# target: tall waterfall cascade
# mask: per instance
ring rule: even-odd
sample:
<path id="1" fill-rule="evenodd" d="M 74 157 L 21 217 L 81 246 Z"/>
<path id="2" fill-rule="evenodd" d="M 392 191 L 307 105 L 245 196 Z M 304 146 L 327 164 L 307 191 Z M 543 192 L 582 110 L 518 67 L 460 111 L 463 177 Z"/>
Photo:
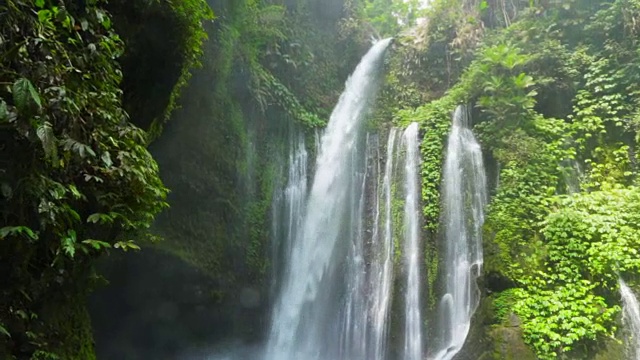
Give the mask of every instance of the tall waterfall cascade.
<path id="1" fill-rule="evenodd" d="M 431 358 L 435 360 L 450 360 L 460 351 L 466 340 L 470 327 L 471 319 L 479 303 L 480 294 L 476 282 L 481 273 L 483 260 L 481 229 L 484 221 L 484 209 L 487 202 L 487 185 L 481 149 L 470 128 L 470 115 L 467 107 L 459 106 L 454 113 L 452 127 L 449 135 L 443 174 L 442 199 L 443 208 L 444 244 L 442 251 L 444 274 L 444 293 L 438 306 L 438 316 L 436 320 L 437 337 L 434 335 L 433 344 L 430 350 Z"/>
<path id="2" fill-rule="evenodd" d="M 418 134 L 418 123 L 412 123 L 405 131 L 403 135 L 403 142 L 406 150 L 404 179 L 405 187 L 404 224 L 405 239 L 404 252 L 407 279 L 405 299 L 405 327 L 404 360 L 422 360 L 422 323 L 420 299 L 420 262 L 422 255 L 420 244 L 420 222 L 421 214 L 419 205 L 419 196 L 420 196 L 418 171 L 419 167 Z"/>
<path id="3" fill-rule="evenodd" d="M 637 298 L 630 288 L 626 284 L 622 279 L 619 279 L 619 284 L 623 307 L 623 321 L 629 335 L 628 342 L 628 347 L 630 352 L 629 357 L 630 360 L 640 360 L 640 305 Z"/>
<path id="4" fill-rule="evenodd" d="M 374 142 L 366 140 L 362 130 L 363 120 L 375 95 L 378 81 L 380 65 L 391 40 L 387 39 L 376 43 L 363 58 L 346 84 L 346 88 L 332 114 L 326 130 L 322 136 L 312 183 L 302 211 L 298 214 L 301 218 L 292 240 L 291 250 L 278 285 L 279 293 L 273 309 L 271 326 L 266 351 L 266 360 L 337 359 L 345 355 L 341 345 L 351 340 L 358 342 L 363 335 L 356 332 L 362 324 L 356 325 L 344 324 L 361 313 L 359 301 L 351 301 L 345 287 L 360 287 L 364 281 L 354 277 L 362 273 L 362 256 L 358 257 L 358 248 L 363 236 L 364 193 L 371 164 L 367 159 Z M 357 351 L 351 345 L 348 351 Z M 347 302 L 346 308 L 340 303 Z M 360 292 L 358 296 L 367 296 Z"/>

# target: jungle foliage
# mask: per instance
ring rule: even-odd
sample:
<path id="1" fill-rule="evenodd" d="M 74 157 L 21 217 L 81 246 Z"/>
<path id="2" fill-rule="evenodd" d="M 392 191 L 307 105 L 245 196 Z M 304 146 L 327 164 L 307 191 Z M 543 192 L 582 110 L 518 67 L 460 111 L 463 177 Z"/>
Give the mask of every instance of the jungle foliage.
<path id="1" fill-rule="evenodd" d="M 8 0 L 0 4 L 0 217 L 0 347 L 0 357 L 11 359 L 94 359 L 90 322 L 85 307 L 85 297 L 98 278 L 93 269 L 94 260 L 108 251 L 139 250 L 138 242 L 156 239 L 148 230 L 156 214 L 167 206 L 165 199 L 168 192 L 160 179 L 157 164 L 146 148 L 148 135 L 133 124 L 123 106 L 121 84 L 123 74 L 118 61 L 125 49 L 124 44 L 114 28 L 114 19 L 106 9 L 107 1 L 91 0 L 78 2 L 41 0 L 22 1 Z M 204 14 L 187 7 L 203 3 L 192 1 L 177 5 L 173 9 L 193 34 L 184 42 L 193 52 L 185 52 L 184 68 L 195 65 L 202 30 L 196 29 Z M 185 69 L 177 82 L 172 99 L 186 79 Z"/>
<path id="2" fill-rule="evenodd" d="M 144 0 L 129 1 L 121 0 L 111 0 L 104 6 L 113 15 L 115 31 L 121 35 L 126 50 L 120 60 L 124 74 L 122 83 L 123 95 L 123 104 L 135 124 L 149 132 L 150 141 L 158 137 L 161 133 L 163 125 L 167 122 L 173 112 L 179 105 L 178 100 L 194 69 L 200 67 L 203 54 L 203 43 L 208 37 L 204 24 L 214 20 L 213 12 L 205 0 L 184 0 L 178 1 Z"/>

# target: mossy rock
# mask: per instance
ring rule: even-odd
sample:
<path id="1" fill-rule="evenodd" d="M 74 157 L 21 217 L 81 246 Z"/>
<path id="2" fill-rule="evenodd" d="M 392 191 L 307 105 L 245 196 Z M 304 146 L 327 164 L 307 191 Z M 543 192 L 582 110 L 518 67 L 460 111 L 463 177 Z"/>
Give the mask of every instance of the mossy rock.
<path id="1" fill-rule="evenodd" d="M 604 344 L 604 348 L 594 356 L 593 360 L 625 360 L 627 359 L 625 351 L 624 345 L 613 340 L 609 340 Z"/>
<path id="2" fill-rule="evenodd" d="M 50 352 L 57 354 L 61 359 L 68 360 L 95 360 L 96 358 L 91 320 L 86 305 L 86 297 L 84 293 L 76 296 L 71 299 L 66 303 L 56 303 L 45 310 L 46 315 L 42 318 L 54 329 L 52 333 L 56 335 L 59 340 L 56 347 Z"/>
<path id="3" fill-rule="evenodd" d="M 537 358 L 531 348 L 524 343 L 520 319 L 510 312 L 498 325 L 496 322 L 495 296 L 483 296 L 479 305 L 472 319 L 471 327 L 466 341 L 461 351 L 456 356 L 454 360 L 536 360 Z M 483 282 L 481 278 L 481 287 Z"/>
<path id="4" fill-rule="evenodd" d="M 524 343 L 522 329 L 519 325 L 519 320 L 513 313 L 510 320 L 510 324 L 506 325 L 493 327 L 489 332 L 489 337 L 492 339 L 494 348 L 491 353 L 484 354 L 478 359 L 513 360 L 534 360 L 537 358 L 531 348 L 530 348 Z"/>

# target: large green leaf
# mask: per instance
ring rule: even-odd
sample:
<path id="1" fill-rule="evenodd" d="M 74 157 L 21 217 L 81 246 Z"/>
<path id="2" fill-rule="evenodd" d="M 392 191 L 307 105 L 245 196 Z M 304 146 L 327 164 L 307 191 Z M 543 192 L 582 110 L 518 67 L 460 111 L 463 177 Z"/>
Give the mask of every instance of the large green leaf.
<path id="1" fill-rule="evenodd" d="M 20 112 L 27 112 L 35 106 L 39 110 L 42 106 L 40 97 L 37 91 L 33 85 L 28 79 L 24 78 L 19 78 L 13 85 L 12 91 L 13 91 L 14 102 L 16 106 Z"/>
<path id="2" fill-rule="evenodd" d="M 55 137 L 51 124 L 49 122 L 45 122 L 37 128 L 37 135 L 41 142 L 45 153 L 46 158 L 54 162 L 55 163 L 57 159 L 57 140 Z"/>
<path id="3" fill-rule="evenodd" d="M 87 219 L 87 223 L 93 223 L 108 224 L 113 222 L 114 218 L 108 214 L 99 213 L 95 213 L 90 215 Z"/>

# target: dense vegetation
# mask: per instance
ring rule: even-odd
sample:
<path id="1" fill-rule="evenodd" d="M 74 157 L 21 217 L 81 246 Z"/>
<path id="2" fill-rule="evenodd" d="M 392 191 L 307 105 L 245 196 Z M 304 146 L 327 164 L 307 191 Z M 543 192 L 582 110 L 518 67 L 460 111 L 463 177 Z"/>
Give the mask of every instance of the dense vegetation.
<path id="1" fill-rule="evenodd" d="M 617 331 L 617 317 L 620 313 L 617 277 L 636 278 L 640 270 L 637 253 L 640 243 L 637 213 L 637 173 L 635 151 L 638 138 L 638 78 L 640 71 L 637 61 L 640 2 L 629 0 L 595 2 L 578 0 L 566 2 L 532 2 L 511 8 L 503 2 L 470 1 L 436 2 L 428 14 L 429 20 L 416 36 L 405 39 L 404 49 L 388 77 L 389 103 L 416 110 L 395 111 L 399 123 L 420 120 L 425 131 L 423 147 L 423 194 L 428 231 L 438 229 L 438 188 L 443 141 L 450 115 L 457 104 L 471 104 L 474 108 L 474 130 L 481 140 L 489 164 L 494 188 L 485 227 L 486 284 L 488 292 L 504 292 L 504 296 L 493 296 L 502 315 L 495 318 L 498 323 L 506 319 L 505 313 L 511 311 L 521 318 L 525 342 L 533 348 L 540 359 L 553 359 L 563 356 L 582 358 L 595 355 Z M 427 248 L 427 261 L 435 260 L 433 246 Z M 415 67 L 426 60 L 430 65 L 425 71 Z"/>
<path id="2" fill-rule="evenodd" d="M 94 259 L 111 249 L 119 250 L 140 249 L 136 243 L 151 237 L 147 231 L 157 213 L 164 208 L 167 191 L 159 178 L 158 167 L 146 148 L 148 140 L 145 132 L 132 124 L 122 102 L 121 80 L 123 75 L 118 60 L 124 49 L 124 43 L 115 31 L 104 1 L 66 2 L 39 0 L 25 2 L 10 0 L 0 5 L 0 157 L 1 214 L 0 233 L 0 271 L 3 275 L 0 290 L 0 358 L 63 359 L 94 359 L 90 324 L 83 300 L 98 278 L 93 269 Z M 192 67 L 197 52 L 184 64 Z"/>

